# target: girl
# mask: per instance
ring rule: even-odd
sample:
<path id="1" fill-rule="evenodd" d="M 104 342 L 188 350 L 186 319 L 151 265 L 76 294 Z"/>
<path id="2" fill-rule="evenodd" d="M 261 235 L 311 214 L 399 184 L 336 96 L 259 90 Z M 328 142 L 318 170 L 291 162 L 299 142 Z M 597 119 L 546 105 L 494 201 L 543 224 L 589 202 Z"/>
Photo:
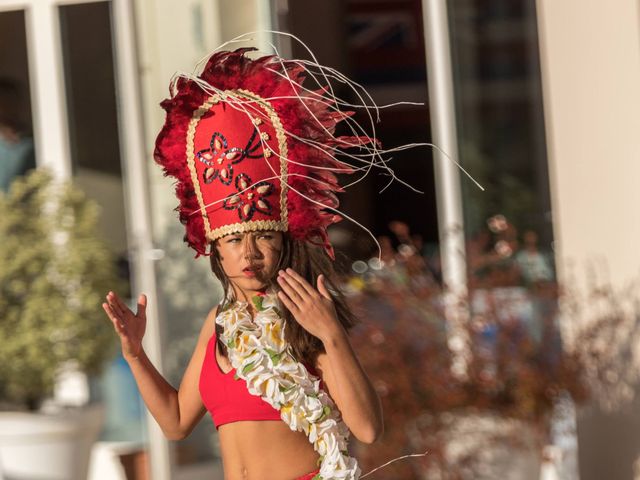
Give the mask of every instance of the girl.
<path id="1" fill-rule="evenodd" d="M 346 453 L 349 430 L 362 442 L 372 443 L 382 432 L 382 414 L 379 399 L 352 349 L 346 332 L 354 319 L 337 287 L 332 263 L 333 253 L 325 228 L 339 220 L 335 192 L 340 190 L 335 174 L 352 172 L 351 166 L 335 158 L 336 151 L 376 144 L 369 136 L 334 136 L 335 125 L 350 116 L 335 107 L 335 99 L 324 90 L 311 91 L 302 86 L 303 77 L 314 73 L 301 61 L 286 61 L 274 55 L 253 60 L 242 51 L 214 53 L 199 76 L 180 76 L 172 85 L 172 97 L 162 103 L 168 117 L 156 143 L 155 160 L 175 179 L 181 220 L 186 228 L 185 241 L 200 254 L 210 256 L 212 270 L 224 287 L 225 298 L 205 319 L 196 348 L 178 390 L 169 385 L 146 357 L 142 344 L 146 321 L 146 296 L 140 296 L 136 315 L 111 291 L 103 307 L 113 324 L 144 401 L 168 438 L 177 440 L 187 436 L 208 409 L 219 432 L 225 480 L 357 479 L 361 474 L 356 461 Z"/>

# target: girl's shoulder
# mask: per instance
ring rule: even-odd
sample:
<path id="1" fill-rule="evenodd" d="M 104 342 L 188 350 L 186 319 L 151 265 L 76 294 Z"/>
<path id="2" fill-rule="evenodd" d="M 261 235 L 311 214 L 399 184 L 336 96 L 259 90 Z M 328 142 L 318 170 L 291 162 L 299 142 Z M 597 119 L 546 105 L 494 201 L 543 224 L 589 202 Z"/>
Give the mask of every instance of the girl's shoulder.
<path id="1" fill-rule="evenodd" d="M 209 312 L 206 317 L 202 326 L 200 337 L 208 340 L 215 334 L 216 318 L 219 312 L 220 305 L 214 305 Z"/>

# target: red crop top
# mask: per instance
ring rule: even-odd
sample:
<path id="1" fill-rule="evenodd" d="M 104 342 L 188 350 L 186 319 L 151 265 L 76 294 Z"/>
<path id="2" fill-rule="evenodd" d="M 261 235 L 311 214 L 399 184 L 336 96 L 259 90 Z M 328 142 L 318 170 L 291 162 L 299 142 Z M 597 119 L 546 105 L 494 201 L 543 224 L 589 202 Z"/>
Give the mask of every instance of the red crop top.
<path id="1" fill-rule="evenodd" d="M 281 420 L 280 412 L 267 403 L 259 397 L 249 393 L 244 380 L 234 378 L 235 368 L 225 374 L 221 370 L 216 359 L 216 338 L 215 331 L 208 343 L 199 381 L 199 388 L 203 404 L 210 413 L 216 428 L 228 423 L 251 420 Z"/>
<path id="2" fill-rule="evenodd" d="M 200 372 L 200 394 L 202 402 L 211 415 L 214 425 L 218 428 L 226 423 L 237 422 L 244 420 L 280 420 L 280 412 L 256 395 L 251 395 L 247 389 L 247 385 L 244 380 L 234 378 L 236 371 L 233 367 L 227 374 L 221 371 L 216 358 L 216 335 L 215 330 L 209 341 Z M 309 365 L 305 365 L 312 375 L 318 376 L 317 371 Z M 322 380 L 319 388 L 323 387 Z"/>

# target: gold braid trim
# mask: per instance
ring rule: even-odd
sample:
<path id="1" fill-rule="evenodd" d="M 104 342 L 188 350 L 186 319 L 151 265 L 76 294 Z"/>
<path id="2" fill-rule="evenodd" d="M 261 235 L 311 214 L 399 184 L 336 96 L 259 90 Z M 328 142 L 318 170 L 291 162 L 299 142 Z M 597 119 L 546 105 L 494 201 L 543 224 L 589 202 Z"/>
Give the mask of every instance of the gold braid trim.
<path id="1" fill-rule="evenodd" d="M 283 232 L 287 231 L 287 225 L 283 222 L 272 220 L 259 220 L 255 221 L 251 221 L 232 224 L 222 226 L 212 231 L 207 238 L 208 240 L 213 241 L 227 235 L 234 233 L 240 233 L 260 231 L 281 231 Z"/>
<path id="2" fill-rule="evenodd" d="M 200 206 L 200 211 L 203 218 L 205 231 L 205 236 L 208 236 L 211 230 L 209 220 L 206 212 L 195 165 L 195 154 L 194 150 L 195 136 L 195 130 L 201 118 L 214 104 L 218 103 L 220 99 L 220 95 L 213 95 L 202 105 L 198 109 L 193 116 L 189 124 L 187 132 L 187 147 L 186 149 L 187 163 L 198 202 Z"/>

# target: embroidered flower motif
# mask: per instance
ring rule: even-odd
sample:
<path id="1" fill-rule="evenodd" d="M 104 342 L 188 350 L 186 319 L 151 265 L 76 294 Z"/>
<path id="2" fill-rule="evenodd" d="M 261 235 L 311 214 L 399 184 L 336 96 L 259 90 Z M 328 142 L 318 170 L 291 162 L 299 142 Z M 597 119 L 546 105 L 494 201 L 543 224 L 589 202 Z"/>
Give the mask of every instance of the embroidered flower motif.
<path id="1" fill-rule="evenodd" d="M 225 185 L 230 185 L 233 179 L 233 166 L 246 158 L 259 158 L 263 156 L 261 153 L 253 154 L 258 150 L 261 145 L 257 130 L 255 128 L 245 148 L 235 147 L 228 148 L 228 143 L 226 138 L 222 133 L 218 132 L 213 133 L 210 143 L 210 148 L 201 150 L 196 153 L 196 157 L 207 166 L 203 173 L 203 179 L 206 184 L 212 183 L 217 178 Z"/>
<path id="2" fill-rule="evenodd" d="M 275 408 L 279 409 L 282 419 L 292 430 L 303 431 L 321 458 L 320 471 L 315 480 L 358 480 L 360 472 L 356 459 L 347 455 L 348 429 L 342 420 L 339 412 L 329 395 L 320 388 L 320 380 L 309 373 L 305 367 L 294 359 L 284 335 L 285 325 L 278 309 L 275 295 L 271 293 L 254 302 L 257 312 L 253 320 L 248 310 L 246 302 L 237 302 L 217 316 L 216 323 L 224 327 L 222 339 L 228 347 L 229 360 L 236 370 L 238 378 L 245 380 L 249 393 L 260 397 Z"/>
<path id="3" fill-rule="evenodd" d="M 255 212 L 257 211 L 266 215 L 271 215 L 272 205 L 266 198 L 273 192 L 274 188 L 272 184 L 267 181 L 262 181 L 253 185 L 249 176 L 243 173 L 238 175 L 235 180 L 235 184 L 237 192 L 228 196 L 223 202 L 223 208 L 230 210 L 237 210 L 240 219 L 242 222 L 251 220 Z"/>

